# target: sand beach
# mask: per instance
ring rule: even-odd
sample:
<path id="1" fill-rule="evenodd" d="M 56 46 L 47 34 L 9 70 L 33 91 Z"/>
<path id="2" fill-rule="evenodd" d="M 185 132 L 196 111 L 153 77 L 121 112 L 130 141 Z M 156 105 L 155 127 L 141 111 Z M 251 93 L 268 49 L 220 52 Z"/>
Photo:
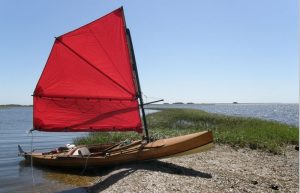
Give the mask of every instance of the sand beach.
<path id="1" fill-rule="evenodd" d="M 253 150 L 246 148 L 235 148 L 224 145 L 216 145 L 213 150 L 206 152 L 187 156 L 157 160 L 135 164 L 124 165 L 115 167 L 105 175 L 98 178 L 92 186 L 83 188 L 88 192 L 155 192 L 159 193 L 164 192 L 298 192 L 299 188 L 299 153 L 294 146 L 290 146 L 285 149 L 284 153 L 277 155 L 257 150 Z"/>

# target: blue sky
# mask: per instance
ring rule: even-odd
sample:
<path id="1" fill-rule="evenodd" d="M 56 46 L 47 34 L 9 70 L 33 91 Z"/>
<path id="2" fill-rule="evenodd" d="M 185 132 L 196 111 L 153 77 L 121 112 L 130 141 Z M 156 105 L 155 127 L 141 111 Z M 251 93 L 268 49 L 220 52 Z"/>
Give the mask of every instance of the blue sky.
<path id="1" fill-rule="evenodd" d="M 150 102 L 154 98 L 163 98 L 167 102 L 225 103 L 238 102 L 274 102 L 293 103 L 298 102 L 299 81 L 298 76 L 299 71 L 298 6 L 298 0 L 231 0 L 227 1 L 219 0 L 200 0 L 180 1 L 168 0 L 160 1 L 156 0 L 148 1 L 133 0 L 129 1 L 101 1 L 57 0 L 33 1 L 1 0 L 0 5 L 0 24 L 1 28 L 0 45 L 0 104 L 16 103 L 21 104 L 32 104 L 32 92 L 45 64 L 55 37 L 65 33 L 100 17 L 121 6 L 125 9 L 126 22 L 131 31 L 138 67 L 142 89 Z"/>

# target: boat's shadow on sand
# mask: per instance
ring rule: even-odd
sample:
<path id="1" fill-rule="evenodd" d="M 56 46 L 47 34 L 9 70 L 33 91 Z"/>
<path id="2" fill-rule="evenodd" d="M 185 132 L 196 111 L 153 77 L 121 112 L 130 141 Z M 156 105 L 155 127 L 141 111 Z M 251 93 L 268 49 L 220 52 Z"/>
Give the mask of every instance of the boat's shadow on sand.
<path id="1" fill-rule="evenodd" d="M 152 161 L 143 162 L 137 163 L 125 164 L 118 166 L 107 168 L 103 171 L 103 170 L 97 172 L 97 170 L 88 170 L 82 175 L 93 175 L 91 176 L 97 175 L 102 176 L 101 181 L 91 186 L 87 187 L 82 187 L 64 191 L 60 192 L 60 193 L 83 192 L 99 192 L 103 191 L 109 187 L 116 183 L 120 180 L 133 173 L 140 170 L 149 171 L 159 172 L 177 175 L 205 178 L 212 178 L 212 174 L 206 173 L 174 164 L 157 160 Z"/>
<path id="2" fill-rule="evenodd" d="M 118 170 L 116 171 L 111 171 L 111 174 L 106 178 L 102 181 L 88 188 L 88 192 L 100 192 L 106 189 L 123 178 L 139 170 L 143 170 L 150 171 L 160 172 L 172 174 L 179 175 L 195 177 L 208 178 L 212 178 L 211 174 L 206 173 L 189 168 L 188 168 L 174 164 L 161 161 L 157 160 L 153 160 L 155 161 L 150 161 L 142 163 L 125 165 Z"/>

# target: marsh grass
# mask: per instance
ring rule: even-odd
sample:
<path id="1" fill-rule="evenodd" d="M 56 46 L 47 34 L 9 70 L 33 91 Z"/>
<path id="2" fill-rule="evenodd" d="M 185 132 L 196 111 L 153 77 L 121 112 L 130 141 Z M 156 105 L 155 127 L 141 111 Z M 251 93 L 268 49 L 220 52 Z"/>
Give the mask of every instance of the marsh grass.
<path id="1" fill-rule="evenodd" d="M 214 137 L 214 142 L 222 144 L 227 144 L 236 147 L 248 147 L 252 149 L 259 149 L 275 153 L 281 153 L 283 149 L 286 145 L 294 145 L 299 143 L 299 131 L 296 127 L 273 121 L 269 121 L 253 118 L 248 118 L 229 116 L 204 112 L 205 111 L 186 109 L 167 109 L 148 115 L 147 120 L 149 127 L 150 136 L 157 138 L 166 138 L 207 130 L 213 131 Z M 139 139 L 141 138 L 136 132 L 107 132 L 105 133 L 91 133 L 86 137 L 77 138 L 73 141 L 77 144 L 84 144 L 107 143 L 116 142 L 128 139 Z"/>

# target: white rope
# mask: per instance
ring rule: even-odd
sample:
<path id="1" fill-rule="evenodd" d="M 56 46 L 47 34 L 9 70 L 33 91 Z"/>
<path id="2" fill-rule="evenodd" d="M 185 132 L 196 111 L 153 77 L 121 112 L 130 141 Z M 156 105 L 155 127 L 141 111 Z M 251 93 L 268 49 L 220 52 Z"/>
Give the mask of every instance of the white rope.
<path id="1" fill-rule="evenodd" d="M 148 114 L 149 116 L 149 109 L 148 108 L 144 109 L 146 110 L 146 118 Z M 143 94 L 145 98 L 146 103 L 148 103 L 148 97 L 144 94 Z M 150 124 L 150 119 L 146 120 L 148 121 L 148 127 Z M 149 133 L 149 135 L 150 135 L 150 134 Z"/>
<path id="2" fill-rule="evenodd" d="M 142 94 L 143 96 L 149 99 L 158 100 L 162 98 L 152 97 L 148 96 L 143 93 Z"/>
<path id="3" fill-rule="evenodd" d="M 33 160 L 32 156 L 33 150 L 33 133 L 34 132 L 30 131 L 31 135 L 31 156 L 30 154 L 31 160 L 31 167 L 32 181 L 32 185 L 34 191 L 35 183 L 34 175 Z"/>
<path id="4" fill-rule="evenodd" d="M 81 173 L 81 175 L 83 175 L 85 171 L 87 166 L 87 162 L 91 154 L 89 154 L 86 159 L 84 167 Z"/>

